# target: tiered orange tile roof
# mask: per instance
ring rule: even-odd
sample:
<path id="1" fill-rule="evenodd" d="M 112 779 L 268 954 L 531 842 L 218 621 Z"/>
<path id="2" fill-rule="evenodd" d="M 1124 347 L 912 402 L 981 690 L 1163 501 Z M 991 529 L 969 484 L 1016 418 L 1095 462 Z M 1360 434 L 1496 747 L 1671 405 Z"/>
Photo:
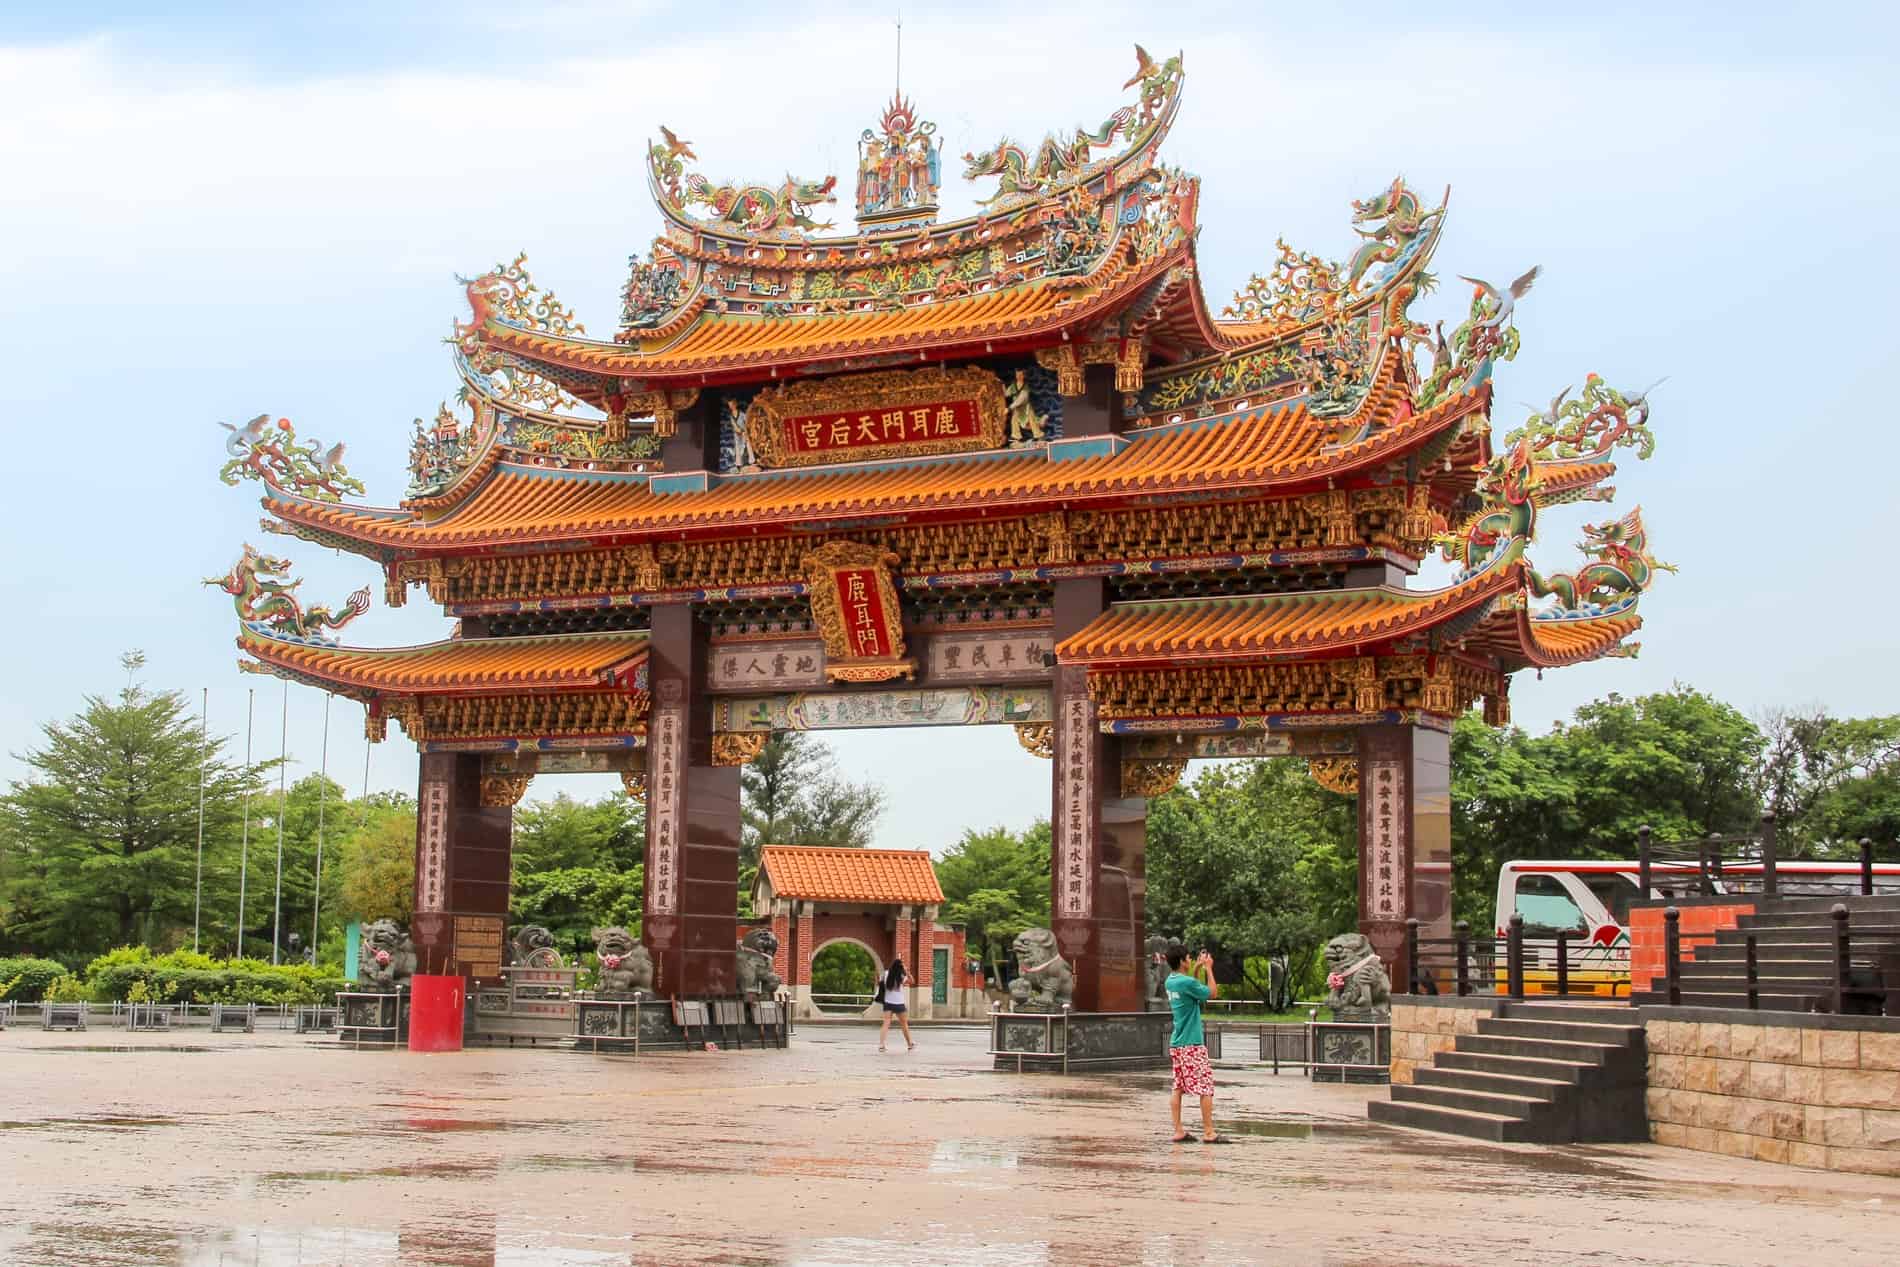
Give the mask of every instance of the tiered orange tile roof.
<path id="1" fill-rule="evenodd" d="M 1300 486 L 1386 462 L 1484 408 L 1488 386 L 1399 420 L 1352 444 L 1333 446 L 1334 424 L 1313 420 L 1303 404 L 1261 408 L 1231 420 L 1195 422 L 1138 434 L 1120 453 L 1053 463 L 1041 452 L 922 461 L 911 464 L 727 477 L 706 491 L 654 494 L 644 476 L 555 471 L 505 464 L 447 515 L 426 517 L 276 495 L 266 499 L 267 508 L 288 522 L 361 543 L 414 550 L 452 549 L 621 535 L 632 537 L 686 529 L 797 523 L 865 515 L 972 510 L 1001 505 L 1026 511 L 1034 504 L 1073 504 L 1148 494 Z"/>
<path id="2" fill-rule="evenodd" d="M 850 358 L 891 351 L 920 352 L 979 343 L 1055 337 L 1058 331 L 1116 308 L 1182 260 L 1180 250 L 1140 265 L 1111 264 L 1079 289 L 1072 278 L 1054 278 L 926 304 L 823 315 L 770 317 L 704 311 L 680 333 L 664 339 L 644 339 L 633 345 L 538 332 L 492 319 L 482 329 L 481 340 L 490 350 L 518 355 L 537 365 L 602 377 L 609 382 L 621 376 L 648 380 L 689 375 L 696 386 L 703 375 Z M 568 380 L 581 397 L 599 405 L 600 389 L 584 380 Z"/>
<path id="3" fill-rule="evenodd" d="M 929 853 L 922 851 L 767 845 L 762 849 L 761 866 L 777 896 L 812 900 L 904 904 L 938 904 L 944 900 Z"/>
<path id="4" fill-rule="evenodd" d="M 1445 589 L 1415 592 L 1382 587 L 1377 588 L 1198 599 L 1177 599 L 1117 604 L 1057 646 L 1061 662 L 1129 664 L 1299 656 L 1390 640 L 1436 625 L 1489 604 L 1522 585 L 1515 568 L 1501 567 Z"/>
<path id="5" fill-rule="evenodd" d="M 608 634 L 493 638 L 454 640 L 401 648 L 371 649 L 286 641 L 246 628 L 239 635 L 238 647 L 276 670 L 359 693 L 430 694 L 530 693 L 629 685 L 638 677 L 647 657 L 648 634 L 644 631 Z"/>

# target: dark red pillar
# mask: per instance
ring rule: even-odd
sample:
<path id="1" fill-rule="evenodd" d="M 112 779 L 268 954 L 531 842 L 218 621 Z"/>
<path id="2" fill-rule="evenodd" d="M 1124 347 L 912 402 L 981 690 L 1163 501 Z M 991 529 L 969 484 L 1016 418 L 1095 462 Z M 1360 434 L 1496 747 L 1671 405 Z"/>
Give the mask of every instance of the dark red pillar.
<path id="1" fill-rule="evenodd" d="M 1058 668 L 1054 684 L 1054 750 L 1052 762 L 1052 809 L 1051 924 L 1061 953 L 1075 973 L 1074 1007 L 1078 1011 L 1136 1011 L 1141 1009 L 1141 911 L 1145 869 L 1145 799 L 1122 797 L 1117 746 L 1100 733 L 1095 703 L 1088 697 L 1084 668 Z M 1078 631 L 1106 607 L 1106 589 L 1100 577 L 1058 580 L 1054 604 L 1054 638 L 1058 641 Z"/>
<path id="2" fill-rule="evenodd" d="M 1401 970 L 1406 919 L 1418 918 L 1422 937 L 1443 938 L 1451 936 L 1451 865 L 1449 733 L 1420 725 L 1384 725 L 1362 728 L 1358 734 L 1360 928 L 1383 960 L 1396 992 L 1407 989 Z"/>
<path id="3" fill-rule="evenodd" d="M 648 787 L 646 877 L 643 936 L 655 962 L 655 991 L 663 995 L 690 996 L 733 993 L 735 983 L 736 910 L 740 816 L 739 768 L 712 765 L 709 709 L 702 693 L 709 632 L 687 605 L 669 605 L 653 608 L 648 672 L 652 699 L 647 755 Z"/>
<path id="4" fill-rule="evenodd" d="M 411 931 L 420 973 L 454 974 L 462 961 L 487 965 L 498 960 L 509 909 L 511 874 L 512 806 L 484 806 L 481 802 L 481 757 L 475 754 L 423 753 L 419 773 L 415 901 Z M 463 955 L 457 954 L 457 917 L 462 917 Z"/>

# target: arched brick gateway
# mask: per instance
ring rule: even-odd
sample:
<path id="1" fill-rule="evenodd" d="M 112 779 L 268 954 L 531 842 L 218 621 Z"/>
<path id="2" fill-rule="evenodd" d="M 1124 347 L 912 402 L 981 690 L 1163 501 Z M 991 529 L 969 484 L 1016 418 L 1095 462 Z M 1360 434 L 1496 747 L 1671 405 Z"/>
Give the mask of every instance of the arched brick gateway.
<path id="1" fill-rule="evenodd" d="M 943 896 L 928 852 L 796 846 L 766 846 L 753 892 L 755 922 L 770 925 L 780 944 L 775 968 L 793 992 L 797 1016 L 812 1016 L 811 965 L 816 952 L 835 942 L 850 942 L 866 949 L 881 974 L 895 956 L 903 958 L 915 979 L 908 998 L 913 1016 L 981 1016 L 986 1010 L 981 980 L 969 973 L 962 927 L 937 924 Z"/>

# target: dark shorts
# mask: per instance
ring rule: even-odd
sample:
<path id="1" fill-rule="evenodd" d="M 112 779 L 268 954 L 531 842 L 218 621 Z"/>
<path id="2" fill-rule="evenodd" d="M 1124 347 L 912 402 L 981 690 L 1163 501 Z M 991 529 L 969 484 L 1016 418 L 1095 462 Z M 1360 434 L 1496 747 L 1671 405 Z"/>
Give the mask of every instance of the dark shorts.
<path id="1" fill-rule="evenodd" d="M 887 1001 L 881 1003 L 885 1012 L 891 1014 L 904 1014 L 907 1010 L 907 1005 L 902 1003 L 891 1003 Z"/>

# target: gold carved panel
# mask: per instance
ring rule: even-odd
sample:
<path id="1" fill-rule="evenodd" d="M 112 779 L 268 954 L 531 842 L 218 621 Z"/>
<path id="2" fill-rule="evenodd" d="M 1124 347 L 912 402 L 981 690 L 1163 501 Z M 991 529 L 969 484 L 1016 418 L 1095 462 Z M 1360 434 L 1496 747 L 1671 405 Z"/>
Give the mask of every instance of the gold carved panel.
<path id="1" fill-rule="evenodd" d="M 880 372 L 789 384 L 755 396 L 747 416 L 748 439 L 763 464 L 778 467 L 1000 448 L 1004 444 L 1007 410 L 1002 383 L 987 370 L 969 367 Z"/>

